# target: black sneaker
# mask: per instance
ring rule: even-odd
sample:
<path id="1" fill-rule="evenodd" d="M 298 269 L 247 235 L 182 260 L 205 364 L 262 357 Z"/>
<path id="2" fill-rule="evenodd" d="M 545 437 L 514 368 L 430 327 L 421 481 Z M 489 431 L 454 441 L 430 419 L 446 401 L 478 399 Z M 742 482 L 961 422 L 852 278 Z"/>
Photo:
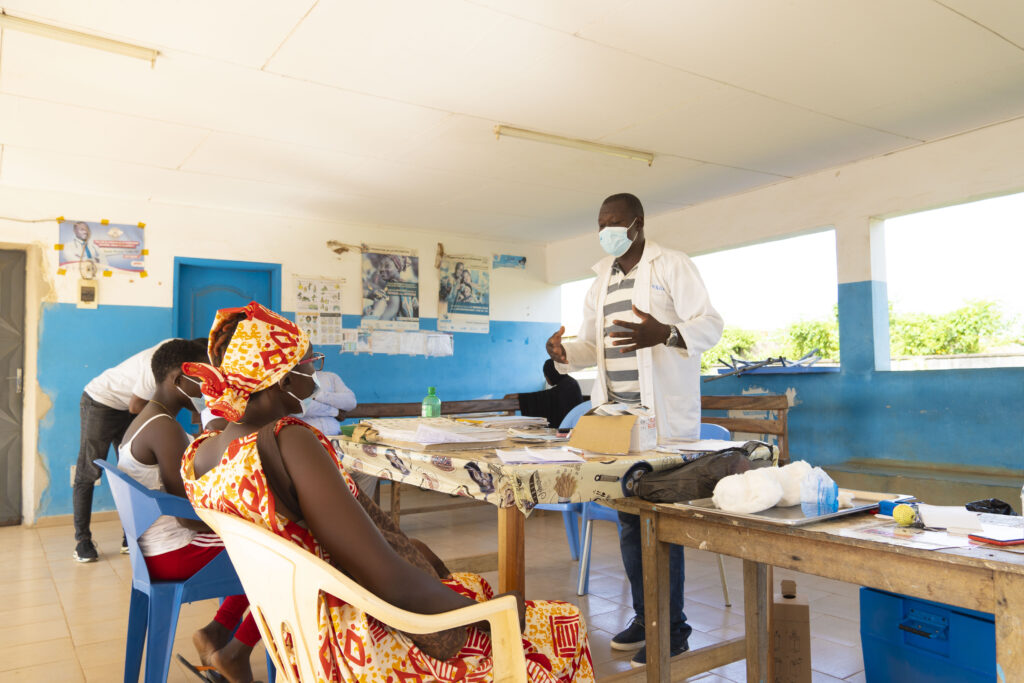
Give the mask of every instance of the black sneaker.
<path id="1" fill-rule="evenodd" d="M 126 537 L 127 536 L 123 535 L 121 544 L 120 549 L 120 554 L 129 554 L 130 551 L 127 542 Z"/>
<path id="2" fill-rule="evenodd" d="M 615 650 L 630 651 L 645 647 L 645 629 L 643 621 L 634 616 L 628 626 L 622 631 L 613 637 L 610 642 L 610 647 Z"/>
<path id="3" fill-rule="evenodd" d="M 688 651 L 688 642 L 684 640 L 680 642 L 674 642 L 670 644 L 670 658 L 681 654 Z M 638 667 L 646 665 L 646 647 L 644 646 L 633 657 L 630 662 L 632 667 Z M 676 640 L 674 637 L 672 640 Z"/>
<path id="4" fill-rule="evenodd" d="M 78 562 L 83 563 L 98 562 L 98 554 L 95 546 L 90 539 L 78 542 L 72 557 Z"/>

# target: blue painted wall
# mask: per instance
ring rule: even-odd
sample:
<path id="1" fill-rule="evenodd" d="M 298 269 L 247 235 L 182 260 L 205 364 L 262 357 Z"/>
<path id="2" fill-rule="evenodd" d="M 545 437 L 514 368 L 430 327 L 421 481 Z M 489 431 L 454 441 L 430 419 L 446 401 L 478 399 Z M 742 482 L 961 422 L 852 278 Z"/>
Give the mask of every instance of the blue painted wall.
<path id="1" fill-rule="evenodd" d="M 790 455 L 817 465 L 836 464 L 856 457 L 913 461 L 919 463 L 1024 469 L 1024 368 L 1006 368 L 894 372 L 875 369 L 876 357 L 881 367 L 889 365 L 887 307 L 884 282 L 859 282 L 839 285 L 841 371 L 835 374 L 751 375 L 727 378 L 702 385 L 704 394 L 725 395 L 738 394 L 754 386 L 779 395 L 795 388 L 797 404 L 789 412 Z"/>
<path id="2" fill-rule="evenodd" d="M 51 480 L 39 503 L 38 516 L 71 514 L 70 468 L 77 460 L 80 430 L 79 403 L 84 386 L 95 376 L 140 350 L 172 336 L 173 308 L 134 306 L 103 306 L 95 310 L 79 309 L 71 304 L 45 304 L 40 323 L 39 383 L 53 405 L 39 425 L 39 450 Z M 543 344 L 558 325 L 550 323 L 491 321 L 489 334 L 455 333 L 454 341 L 455 356 L 443 358 L 340 354 L 337 346 L 318 347 L 326 354 L 326 368 L 339 374 L 362 402 L 419 401 L 426 393 L 426 386 L 435 385 L 442 401 L 503 396 L 507 393 L 536 390 L 543 387 L 542 363 L 547 357 Z M 104 482 L 95 495 L 94 510 L 109 510 L 115 507 Z M 436 319 L 420 319 L 421 330 L 436 330 Z M 344 326 L 353 328 L 359 324 L 359 316 L 344 316 Z"/>

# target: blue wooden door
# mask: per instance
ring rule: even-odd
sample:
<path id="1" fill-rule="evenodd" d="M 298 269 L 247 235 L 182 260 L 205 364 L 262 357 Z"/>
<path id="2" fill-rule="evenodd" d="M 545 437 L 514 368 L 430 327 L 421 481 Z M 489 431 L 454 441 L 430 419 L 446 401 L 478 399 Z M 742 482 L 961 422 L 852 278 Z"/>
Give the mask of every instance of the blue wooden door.
<path id="1" fill-rule="evenodd" d="M 241 307 L 253 300 L 275 310 L 279 307 L 280 265 L 272 264 L 204 260 L 200 262 L 179 259 L 177 263 L 176 300 L 176 335 L 185 338 L 205 337 L 212 326 L 217 309 L 230 307 Z"/>

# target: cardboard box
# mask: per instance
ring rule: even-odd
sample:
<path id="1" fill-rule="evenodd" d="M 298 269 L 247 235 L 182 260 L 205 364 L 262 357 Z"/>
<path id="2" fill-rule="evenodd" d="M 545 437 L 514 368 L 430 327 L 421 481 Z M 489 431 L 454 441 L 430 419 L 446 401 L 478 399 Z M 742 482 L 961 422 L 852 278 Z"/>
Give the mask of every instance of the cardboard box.
<path id="1" fill-rule="evenodd" d="M 812 683 L 811 665 L 811 645 L 809 627 L 809 610 L 806 598 L 796 595 L 796 582 L 784 579 L 781 583 L 781 592 L 774 595 L 771 611 L 770 636 L 771 640 L 772 680 L 776 683 Z"/>
<path id="2" fill-rule="evenodd" d="M 651 450 L 657 446 L 657 436 L 655 416 L 642 408 L 631 408 L 627 414 L 609 415 L 599 414 L 604 406 L 598 406 L 580 418 L 572 432 L 569 443 L 571 447 L 599 453 L 624 455 L 629 453 Z"/>

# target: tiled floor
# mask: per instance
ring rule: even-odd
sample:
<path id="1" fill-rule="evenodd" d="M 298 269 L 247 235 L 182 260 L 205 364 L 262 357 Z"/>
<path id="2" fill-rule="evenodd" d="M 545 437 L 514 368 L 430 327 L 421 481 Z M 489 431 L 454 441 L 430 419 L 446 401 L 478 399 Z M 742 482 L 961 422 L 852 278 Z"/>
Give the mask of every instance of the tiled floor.
<path id="1" fill-rule="evenodd" d="M 98 563 L 81 565 L 70 559 L 73 547 L 71 527 L 29 528 L 20 527 L 0 528 L 0 683 L 42 681 L 121 681 L 130 579 L 129 558 L 117 553 L 121 530 L 115 521 L 93 524 L 101 556 Z M 629 668 L 630 653 L 619 653 L 608 648 L 609 638 L 626 624 L 631 614 L 628 586 L 623 577 L 614 524 L 596 524 L 589 597 L 576 597 L 576 563 L 570 561 L 560 514 L 536 513 L 527 520 L 527 597 L 557 599 L 577 603 L 587 619 L 594 663 L 599 678 Z M 811 604 L 812 659 L 815 683 L 865 680 L 858 632 L 859 614 L 856 586 L 777 569 L 774 581 L 792 577 Z M 724 607 L 715 555 L 687 549 L 685 609 L 694 633 L 689 644 L 697 647 L 743 634 L 743 614 L 741 562 L 725 558 L 732 608 Z M 443 558 L 496 550 L 496 509 L 481 506 L 403 518 L 404 531 L 427 542 Z M 215 601 L 185 605 L 180 617 L 175 650 L 193 658 L 190 633 L 213 617 Z M 692 680 L 745 682 L 745 665 L 739 661 Z M 403 489 L 403 504 L 410 506 L 427 502 L 408 489 Z M 257 676 L 265 674 L 262 648 L 252 657 Z M 172 664 L 168 681 L 191 681 Z M 495 573 L 485 576 L 496 585 Z"/>

